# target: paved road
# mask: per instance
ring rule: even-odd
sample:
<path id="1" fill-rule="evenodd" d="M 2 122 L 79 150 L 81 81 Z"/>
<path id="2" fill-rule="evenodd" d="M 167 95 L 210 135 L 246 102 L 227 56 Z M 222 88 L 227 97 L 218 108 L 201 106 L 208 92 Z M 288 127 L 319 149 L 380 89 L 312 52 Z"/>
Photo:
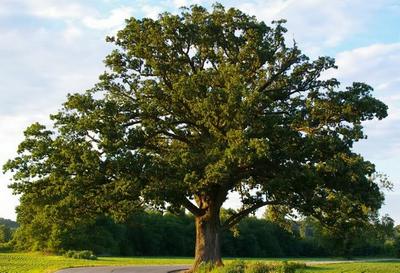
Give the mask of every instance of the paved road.
<path id="1" fill-rule="evenodd" d="M 94 267 L 87 267 L 77 268 L 65 269 L 55 272 L 58 273 L 166 273 L 171 271 L 180 270 L 184 270 L 190 267 L 187 265 L 176 265 L 172 266 L 116 266 Z"/>

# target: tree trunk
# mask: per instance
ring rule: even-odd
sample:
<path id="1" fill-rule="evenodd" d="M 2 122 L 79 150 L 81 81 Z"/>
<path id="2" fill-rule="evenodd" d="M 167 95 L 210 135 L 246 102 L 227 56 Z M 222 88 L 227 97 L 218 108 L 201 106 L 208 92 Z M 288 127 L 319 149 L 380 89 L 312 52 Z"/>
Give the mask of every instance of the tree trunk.
<path id="1" fill-rule="evenodd" d="M 190 271 L 194 271 L 203 264 L 208 264 L 212 266 L 221 266 L 223 265 L 221 257 L 220 244 L 220 234 L 221 228 L 219 215 L 220 211 L 220 207 L 213 208 L 208 208 L 205 214 L 201 216 L 197 216 L 195 219 L 196 229 L 196 239 L 195 260 L 193 266 Z"/>

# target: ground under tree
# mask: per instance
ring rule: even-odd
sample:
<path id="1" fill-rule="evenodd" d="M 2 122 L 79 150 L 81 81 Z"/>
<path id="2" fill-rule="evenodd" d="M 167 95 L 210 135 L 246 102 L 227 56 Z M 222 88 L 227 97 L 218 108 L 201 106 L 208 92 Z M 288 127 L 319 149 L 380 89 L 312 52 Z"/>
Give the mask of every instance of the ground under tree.
<path id="1" fill-rule="evenodd" d="M 330 215 L 344 214 L 352 219 L 364 220 L 368 212 L 379 208 L 384 199 L 373 177 L 375 166 L 351 150 L 353 143 L 364 138 L 361 122 L 375 118 L 380 119 L 386 116 L 387 106 L 371 96 L 372 88 L 364 83 L 355 83 L 343 89 L 336 79 L 321 79 L 321 72 L 336 68 L 333 58 L 323 57 L 311 60 L 300 51 L 295 43 L 285 43 L 283 21 L 276 21 L 270 26 L 236 9 L 226 9 L 217 3 L 210 12 L 198 5 L 184 10 L 178 15 L 164 13 L 156 20 L 130 18 L 125 28 L 107 40 L 115 45 L 115 50 L 104 59 L 108 70 L 99 77 L 99 84 L 83 93 L 69 95 L 61 110 L 52 117 L 54 128 L 48 129 L 36 122 L 25 131 L 25 140 L 20 144 L 17 157 L 7 163 L 4 168 L 15 172 L 13 190 L 22 195 L 21 202 L 29 208 L 41 203 L 54 219 L 61 218 L 76 219 L 105 212 L 116 217 L 122 217 L 134 208 L 144 205 L 175 210 L 184 207 L 195 216 L 196 230 L 195 269 L 202 261 L 222 265 L 219 240 L 221 230 L 232 227 L 248 214 L 265 205 L 277 205 L 296 210 L 303 215 L 312 215 L 327 224 L 335 219 Z M 239 192 L 243 206 L 224 221 L 220 221 L 220 209 L 230 192 Z M 28 219 L 29 212 L 18 217 Z M 342 204 L 349 204 L 343 212 Z"/>

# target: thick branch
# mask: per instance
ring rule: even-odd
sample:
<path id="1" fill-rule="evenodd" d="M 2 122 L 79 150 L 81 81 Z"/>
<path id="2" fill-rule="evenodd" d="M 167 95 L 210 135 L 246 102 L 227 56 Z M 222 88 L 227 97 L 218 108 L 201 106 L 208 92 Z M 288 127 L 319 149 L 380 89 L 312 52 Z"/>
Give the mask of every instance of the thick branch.
<path id="1" fill-rule="evenodd" d="M 121 126 L 125 128 L 128 127 L 138 124 L 142 123 L 142 120 L 133 120 L 135 121 L 131 121 L 124 124 Z"/>
<path id="2" fill-rule="evenodd" d="M 199 208 L 195 205 L 189 200 L 186 198 L 183 199 L 183 203 L 182 205 L 194 215 L 197 216 L 202 216 L 200 215 L 204 214 L 204 210 L 203 210 Z"/>
<path id="3" fill-rule="evenodd" d="M 288 69 L 290 68 L 290 66 L 294 64 L 297 60 L 296 51 L 293 51 L 290 57 L 285 64 L 283 64 L 279 70 L 266 81 L 263 85 L 259 87 L 258 92 L 262 92 L 263 91 L 270 85 L 283 73 Z"/>
<path id="4" fill-rule="evenodd" d="M 172 133 L 169 132 L 164 130 L 160 130 L 162 131 L 157 131 L 160 133 L 166 135 L 166 136 L 176 140 L 180 141 L 189 145 L 191 144 L 190 140 L 182 136 Z"/>
<path id="5" fill-rule="evenodd" d="M 228 218 L 224 223 L 222 226 L 222 229 L 228 229 L 230 228 L 239 222 L 245 217 L 252 212 L 266 205 L 275 205 L 279 204 L 278 202 L 270 201 L 264 201 L 262 202 L 258 202 L 249 207 L 249 208 L 242 210 Z"/>
<path id="6" fill-rule="evenodd" d="M 88 131 L 85 135 L 91 140 L 96 143 L 98 144 L 101 142 L 99 140 L 89 134 L 89 133 Z"/>
<path id="7" fill-rule="evenodd" d="M 186 52 L 181 49 L 180 48 L 181 54 L 183 54 L 184 55 L 191 68 L 193 73 L 196 74 L 197 72 L 197 70 L 194 63 L 190 57 L 189 54 L 190 46 L 189 46 Z"/>
<path id="8" fill-rule="evenodd" d="M 118 88 L 109 88 L 110 92 L 114 93 L 114 94 L 122 96 L 130 100 L 135 103 L 137 103 L 137 100 L 136 99 L 125 92 L 121 90 Z"/>

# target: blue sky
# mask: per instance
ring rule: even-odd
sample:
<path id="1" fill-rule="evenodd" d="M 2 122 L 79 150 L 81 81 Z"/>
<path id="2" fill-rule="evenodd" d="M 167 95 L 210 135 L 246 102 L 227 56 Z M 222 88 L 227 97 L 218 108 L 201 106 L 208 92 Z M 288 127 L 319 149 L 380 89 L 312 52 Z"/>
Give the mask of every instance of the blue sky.
<path id="1" fill-rule="evenodd" d="M 82 91 L 93 86 L 98 76 L 104 69 L 102 61 L 111 48 L 105 41 L 105 36 L 113 34 L 124 25 L 124 19 L 130 17 L 156 17 L 158 13 L 165 11 L 176 12 L 181 5 L 199 4 L 209 7 L 214 1 L 202 0 L 193 1 L 185 0 L 134 1 L 125 0 L 0 0 L 0 165 L 15 155 L 17 145 L 23 138 L 23 129 L 36 120 L 48 125 L 48 115 L 55 112 L 65 99 L 67 93 Z M 363 81 L 375 87 L 375 95 L 389 105 L 389 117 L 379 122 L 374 121 L 364 124 L 368 139 L 355 145 L 355 150 L 377 165 L 377 170 L 387 174 L 395 186 L 393 191 L 386 194 L 386 203 L 381 213 L 388 213 L 400 225 L 400 42 L 400 0 L 367 1 L 363 0 L 339 0 L 335 1 L 323 0 L 235 0 L 227 1 L 219 0 L 226 7 L 236 7 L 268 23 L 275 19 L 287 18 L 288 39 L 295 39 L 302 50 L 311 57 L 322 55 L 328 55 L 336 58 L 339 70 L 331 72 L 328 76 L 336 76 L 344 85 L 356 81 Z M 0 217 L 15 219 L 14 209 L 18 202 L 18 197 L 12 195 L 7 186 L 11 176 L 0 174 Z M 236 204 L 234 195 L 226 204 L 234 208 Z"/>

